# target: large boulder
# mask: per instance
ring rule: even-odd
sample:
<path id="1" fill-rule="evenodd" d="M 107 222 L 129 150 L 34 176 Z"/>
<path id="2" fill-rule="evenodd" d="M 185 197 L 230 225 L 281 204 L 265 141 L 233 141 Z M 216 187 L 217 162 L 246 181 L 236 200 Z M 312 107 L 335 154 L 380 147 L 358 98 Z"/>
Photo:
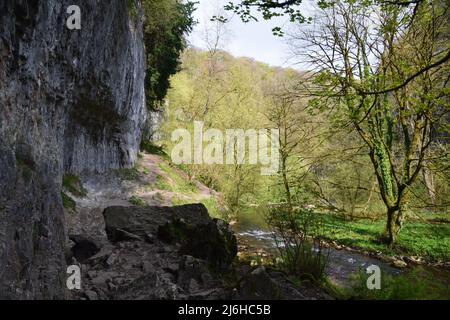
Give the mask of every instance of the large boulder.
<path id="1" fill-rule="evenodd" d="M 129 241 L 142 239 L 150 242 L 155 238 L 164 242 L 179 245 L 180 254 L 187 255 L 206 260 L 213 267 L 219 269 L 228 267 L 237 254 L 237 241 L 228 224 L 221 220 L 210 218 L 206 208 L 203 204 L 190 204 L 181 206 L 167 207 L 152 206 L 148 207 L 123 207 L 119 206 L 109 207 L 104 210 L 105 228 L 108 238 L 112 242 Z"/>

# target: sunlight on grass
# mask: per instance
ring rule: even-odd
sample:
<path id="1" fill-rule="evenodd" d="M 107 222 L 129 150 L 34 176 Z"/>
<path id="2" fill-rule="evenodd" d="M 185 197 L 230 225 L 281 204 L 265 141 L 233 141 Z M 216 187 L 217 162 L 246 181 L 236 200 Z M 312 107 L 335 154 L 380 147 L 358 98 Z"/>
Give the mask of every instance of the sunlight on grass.
<path id="1" fill-rule="evenodd" d="M 158 176 L 155 184 L 158 189 L 165 190 L 187 194 L 194 193 L 198 191 L 198 189 L 195 184 L 187 180 L 177 172 L 169 165 L 163 162 L 159 163 L 160 169 L 167 175 L 169 180 L 162 176 Z"/>
<path id="2" fill-rule="evenodd" d="M 450 299 L 450 277 L 448 273 L 440 272 L 437 270 L 420 267 L 415 267 L 414 269 L 398 276 L 392 276 L 382 272 L 381 279 L 381 289 L 377 290 L 369 290 L 366 285 L 367 275 L 362 271 L 353 278 L 354 286 L 350 289 L 345 289 L 341 290 L 341 298 L 388 300 L 446 300 Z"/>
<path id="3" fill-rule="evenodd" d="M 383 233 L 385 225 L 385 220 L 371 221 L 366 220 L 348 221 L 344 220 L 332 215 L 322 214 L 325 221 L 324 233 L 325 237 L 340 244 L 357 247 L 363 249 L 377 251 L 381 251 L 387 254 L 399 254 L 416 255 L 428 258 L 434 260 L 450 260 L 450 225 L 446 224 L 436 224 L 430 225 L 425 223 L 414 221 L 406 221 L 404 227 L 398 237 L 396 245 L 391 249 L 387 247 L 379 241 L 380 237 Z"/>

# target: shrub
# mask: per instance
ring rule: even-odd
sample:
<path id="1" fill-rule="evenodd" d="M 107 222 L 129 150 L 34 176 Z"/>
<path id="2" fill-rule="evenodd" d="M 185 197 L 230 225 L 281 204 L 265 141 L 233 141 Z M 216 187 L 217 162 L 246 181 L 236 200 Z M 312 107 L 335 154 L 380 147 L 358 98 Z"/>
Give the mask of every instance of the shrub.
<path id="1" fill-rule="evenodd" d="M 141 143 L 140 148 L 141 150 L 146 152 L 150 154 L 153 154 L 161 156 L 167 159 L 170 157 L 167 154 L 164 150 L 162 146 L 160 146 L 153 144 L 150 140 L 144 139 L 143 139 Z"/>
<path id="2" fill-rule="evenodd" d="M 145 206 L 146 204 L 145 200 L 144 200 L 141 198 L 137 196 L 135 196 L 133 195 L 128 201 L 132 204 L 136 206 Z"/>
<path id="3" fill-rule="evenodd" d="M 73 174 L 65 174 L 63 177 L 63 183 L 62 181 L 63 188 L 75 196 L 80 197 L 84 197 L 87 195 L 87 191 L 85 190 L 79 177 Z"/>
<path id="4" fill-rule="evenodd" d="M 74 212 L 76 208 L 76 202 L 69 196 L 63 192 L 61 192 L 62 203 L 64 208 L 69 210 L 70 211 Z"/>
<path id="5" fill-rule="evenodd" d="M 277 206 L 269 209 L 266 214 L 266 220 L 268 225 L 271 230 L 277 248 L 280 254 L 279 264 L 288 273 L 303 279 L 308 279 L 314 281 L 320 281 L 324 279 L 325 269 L 328 259 L 328 252 L 325 252 L 324 243 L 321 238 L 322 222 L 319 215 L 316 215 L 313 211 L 304 209 L 291 209 L 287 206 Z"/>
<path id="6" fill-rule="evenodd" d="M 124 180 L 130 181 L 134 181 L 139 180 L 140 176 L 140 173 L 136 165 L 135 166 L 130 168 L 118 169 L 117 172 L 119 177 Z"/>

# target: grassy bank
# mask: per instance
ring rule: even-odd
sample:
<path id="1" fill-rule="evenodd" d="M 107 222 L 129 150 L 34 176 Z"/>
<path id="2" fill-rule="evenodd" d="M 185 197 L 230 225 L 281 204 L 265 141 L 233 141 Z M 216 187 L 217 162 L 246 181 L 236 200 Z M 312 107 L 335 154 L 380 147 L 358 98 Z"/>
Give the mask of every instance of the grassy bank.
<path id="1" fill-rule="evenodd" d="M 326 289 L 334 296 L 339 299 L 378 300 L 450 300 L 450 276 L 448 272 L 431 268 L 426 268 L 419 266 L 399 275 L 394 276 L 384 273 L 381 274 L 381 288 L 370 290 L 367 287 L 367 281 L 368 275 L 362 271 L 358 274 L 355 274 L 353 280 L 353 286 L 349 288 L 339 288 L 329 283 L 325 284 Z"/>
<path id="2" fill-rule="evenodd" d="M 373 221 L 364 219 L 352 221 L 347 221 L 334 215 L 322 214 L 324 225 L 324 235 L 327 239 L 332 240 L 339 244 L 372 251 L 380 251 L 387 254 L 400 254 L 414 256 L 419 256 L 432 261 L 441 260 L 450 261 L 450 224 L 445 222 L 441 223 L 433 223 L 425 221 L 406 221 L 398 237 L 397 242 L 392 248 L 388 248 L 384 244 L 380 242 L 380 237 L 383 233 L 385 225 L 384 219 Z"/>

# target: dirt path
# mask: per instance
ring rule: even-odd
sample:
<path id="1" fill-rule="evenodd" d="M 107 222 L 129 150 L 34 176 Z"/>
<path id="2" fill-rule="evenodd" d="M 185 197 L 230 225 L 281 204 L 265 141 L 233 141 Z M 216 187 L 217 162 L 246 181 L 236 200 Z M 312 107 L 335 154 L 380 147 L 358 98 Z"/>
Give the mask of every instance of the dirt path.
<path id="1" fill-rule="evenodd" d="M 145 205 L 166 206 L 173 206 L 173 199 L 182 200 L 189 202 L 199 202 L 202 200 L 217 196 L 217 193 L 199 182 L 195 182 L 198 191 L 194 193 L 186 194 L 158 188 L 157 183 L 157 179 L 162 179 L 171 183 L 171 179 L 169 175 L 160 168 L 161 163 L 168 165 L 167 161 L 157 155 L 149 154 L 142 154 L 135 168 L 122 171 L 112 171 L 107 174 L 100 174 L 87 177 L 81 177 L 86 194 L 86 197 L 77 197 L 72 194 L 68 194 L 76 203 L 76 208 L 75 212 L 66 211 L 66 218 L 69 234 L 83 234 L 91 237 L 102 243 L 106 243 L 106 235 L 104 229 L 104 223 L 102 213 L 105 208 L 111 206 L 127 206 L 134 205 L 129 201 L 133 197 L 144 201 Z M 171 168 L 176 174 L 187 179 L 186 174 L 177 168 Z"/>

